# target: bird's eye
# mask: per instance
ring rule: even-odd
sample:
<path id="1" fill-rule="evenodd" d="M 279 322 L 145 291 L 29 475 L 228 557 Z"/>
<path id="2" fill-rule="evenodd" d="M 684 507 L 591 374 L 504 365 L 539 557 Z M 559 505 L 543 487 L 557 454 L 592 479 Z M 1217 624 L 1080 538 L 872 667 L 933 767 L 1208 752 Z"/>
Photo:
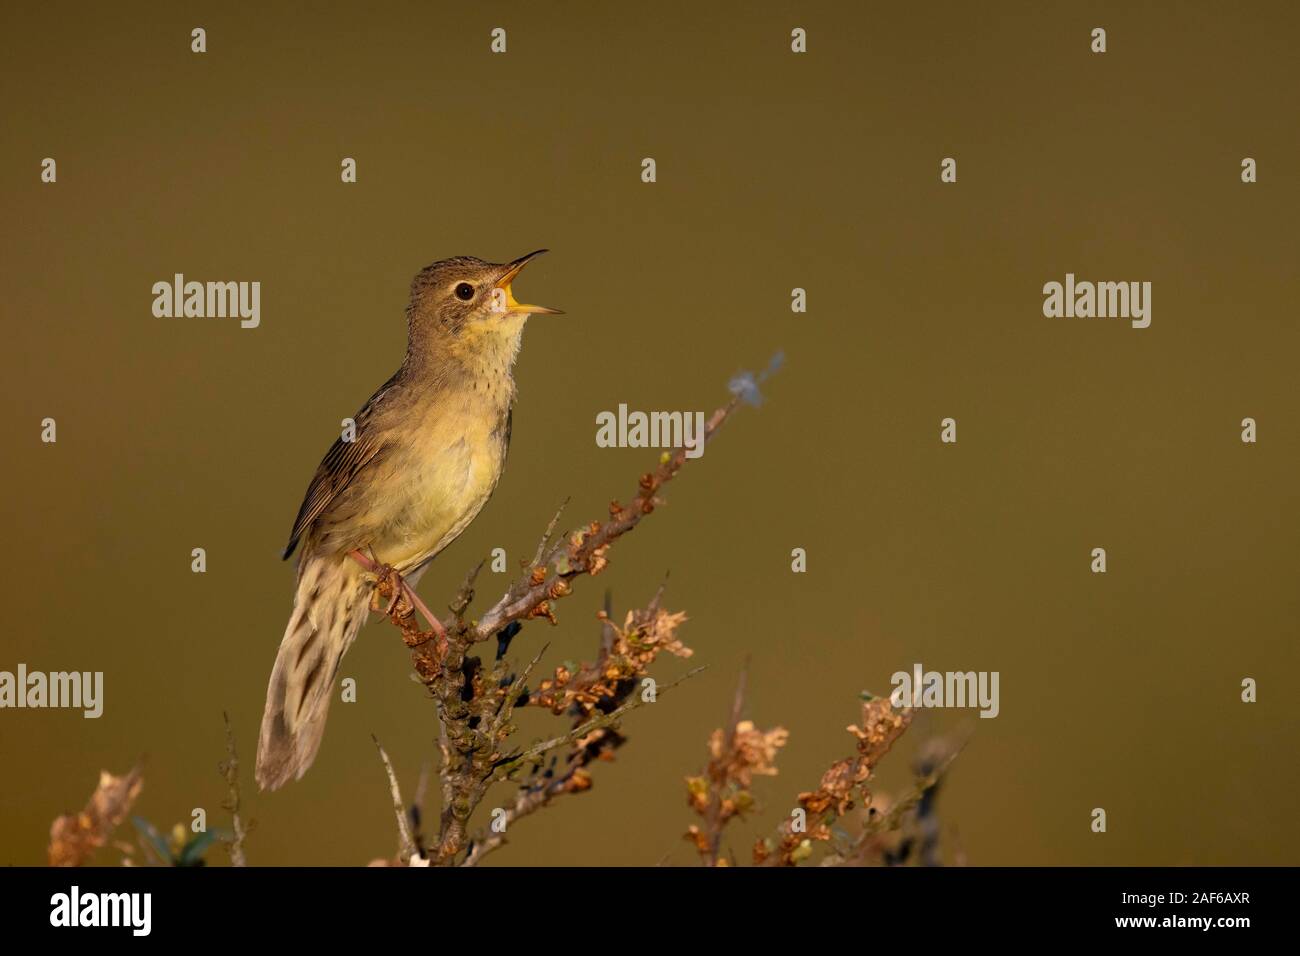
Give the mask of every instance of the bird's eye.
<path id="1" fill-rule="evenodd" d="M 458 298 L 464 301 L 468 301 L 474 297 L 474 287 L 468 283 L 462 282 L 455 287 L 455 293 Z"/>

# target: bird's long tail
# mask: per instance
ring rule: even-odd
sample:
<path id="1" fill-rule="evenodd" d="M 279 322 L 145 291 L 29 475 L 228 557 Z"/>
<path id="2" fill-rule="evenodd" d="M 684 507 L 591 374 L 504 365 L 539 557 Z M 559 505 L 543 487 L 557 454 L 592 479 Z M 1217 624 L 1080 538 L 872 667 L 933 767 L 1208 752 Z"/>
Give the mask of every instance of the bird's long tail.
<path id="1" fill-rule="evenodd" d="M 361 567 L 347 557 L 304 556 L 296 590 L 294 607 L 271 674 L 259 740 L 255 778 L 262 789 L 277 789 L 291 779 L 300 779 L 313 762 L 321 742 L 333 688 L 341 661 L 368 617 L 370 584 L 364 579 Z"/>

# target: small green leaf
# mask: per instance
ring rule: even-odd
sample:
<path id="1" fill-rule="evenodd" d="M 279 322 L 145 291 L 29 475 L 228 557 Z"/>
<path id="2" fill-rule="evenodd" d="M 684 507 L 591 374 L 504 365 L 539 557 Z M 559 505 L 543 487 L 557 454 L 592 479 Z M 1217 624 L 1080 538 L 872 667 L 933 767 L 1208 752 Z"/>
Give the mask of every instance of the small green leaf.
<path id="1" fill-rule="evenodd" d="M 136 816 L 132 816 L 132 822 L 141 835 L 147 842 L 163 862 L 174 865 L 176 861 L 166 840 L 151 823 Z"/>
<path id="2" fill-rule="evenodd" d="M 211 829 L 205 832 L 197 834 L 184 845 L 177 861 L 177 866 L 192 866 L 202 864 L 204 855 L 213 842 L 224 837 L 225 833 L 219 829 Z"/>

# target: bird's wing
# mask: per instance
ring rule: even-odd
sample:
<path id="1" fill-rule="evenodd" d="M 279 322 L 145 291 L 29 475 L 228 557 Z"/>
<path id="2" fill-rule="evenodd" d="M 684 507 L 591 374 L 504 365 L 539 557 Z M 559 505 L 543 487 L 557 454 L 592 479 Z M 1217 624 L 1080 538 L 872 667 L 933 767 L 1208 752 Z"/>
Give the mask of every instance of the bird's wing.
<path id="1" fill-rule="evenodd" d="M 293 552 L 304 533 L 338 495 L 352 483 L 356 476 L 380 455 L 386 444 L 379 429 L 373 423 L 374 411 L 393 382 L 391 378 L 369 401 L 355 419 L 356 434 L 352 441 L 344 441 L 342 437 L 336 439 L 320 464 L 309 486 L 294 523 L 289 541 L 282 554 L 282 559 L 287 559 Z"/>

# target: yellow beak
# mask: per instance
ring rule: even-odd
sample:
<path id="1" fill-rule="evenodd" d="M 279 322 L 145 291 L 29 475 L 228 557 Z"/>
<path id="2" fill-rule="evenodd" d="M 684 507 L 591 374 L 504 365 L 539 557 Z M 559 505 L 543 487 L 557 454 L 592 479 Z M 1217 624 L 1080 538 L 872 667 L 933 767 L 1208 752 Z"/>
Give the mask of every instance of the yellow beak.
<path id="1" fill-rule="evenodd" d="M 554 309 L 537 305 L 519 303 L 514 297 L 511 288 L 511 283 L 528 262 L 547 251 L 545 248 L 528 254 L 515 260 L 509 264 L 505 273 L 497 280 L 496 287 L 502 290 L 505 295 L 505 311 L 518 314 L 564 314 L 562 310 Z"/>

